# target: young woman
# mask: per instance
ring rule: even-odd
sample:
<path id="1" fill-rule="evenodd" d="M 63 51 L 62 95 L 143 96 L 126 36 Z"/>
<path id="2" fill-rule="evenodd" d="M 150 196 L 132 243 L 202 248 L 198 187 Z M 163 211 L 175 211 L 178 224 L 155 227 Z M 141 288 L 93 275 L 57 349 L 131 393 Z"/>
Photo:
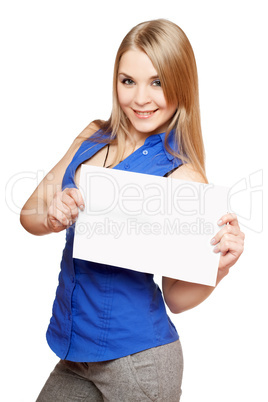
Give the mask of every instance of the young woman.
<path id="1" fill-rule="evenodd" d="M 25 229 L 38 236 L 67 229 L 65 246 L 52 317 L 47 332 L 47 341 L 60 360 L 48 379 L 37 400 L 42 401 L 124 401 L 180 401 L 183 364 L 183 358 L 178 334 L 166 312 L 164 301 L 173 313 L 179 313 L 198 305 L 210 295 L 214 288 L 164 277 L 162 284 L 163 295 L 153 279 L 153 275 L 72 258 L 72 252 L 75 220 L 85 205 L 78 186 L 81 163 L 85 164 L 207 183 L 204 162 L 204 153 L 200 122 L 198 84 L 196 65 L 192 48 L 184 32 L 174 23 L 162 19 L 142 23 L 132 29 L 123 40 L 116 57 L 114 70 L 113 107 L 110 119 L 106 121 L 94 121 L 77 137 L 65 155 L 43 180 L 23 207 L 21 214 L 21 222 Z M 227 275 L 230 267 L 237 261 L 243 250 L 244 235 L 240 230 L 236 216 L 228 213 L 220 218 L 219 223 L 222 227 L 212 240 L 215 252 L 220 253 L 217 284 Z"/>

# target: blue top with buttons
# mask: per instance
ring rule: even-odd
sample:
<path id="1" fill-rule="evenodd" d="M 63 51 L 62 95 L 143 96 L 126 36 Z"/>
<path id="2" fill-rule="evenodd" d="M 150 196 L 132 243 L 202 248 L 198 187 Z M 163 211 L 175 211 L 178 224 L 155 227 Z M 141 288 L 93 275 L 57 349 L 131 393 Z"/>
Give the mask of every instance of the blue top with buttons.
<path id="1" fill-rule="evenodd" d="M 153 275 L 117 267 L 72 258 L 74 233 L 74 225 L 66 230 L 66 244 L 63 252 L 59 282 L 53 307 L 52 316 L 47 332 L 47 341 L 52 350 L 62 359 L 80 362 L 94 362 L 115 359 L 150 348 L 173 342 L 179 338 L 176 329 L 167 314 L 161 291 L 153 279 Z M 181 160 L 171 155 L 165 148 L 165 133 L 148 136 L 143 145 L 124 160 L 113 168 L 135 172 L 163 176 L 182 164 Z M 70 187 L 76 187 L 74 180 L 75 172 L 79 165 L 87 160 L 106 145 L 92 137 L 82 143 L 66 170 L 62 183 L 62 189 Z M 173 131 L 169 134 L 168 143 L 172 150 L 177 150 Z"/>

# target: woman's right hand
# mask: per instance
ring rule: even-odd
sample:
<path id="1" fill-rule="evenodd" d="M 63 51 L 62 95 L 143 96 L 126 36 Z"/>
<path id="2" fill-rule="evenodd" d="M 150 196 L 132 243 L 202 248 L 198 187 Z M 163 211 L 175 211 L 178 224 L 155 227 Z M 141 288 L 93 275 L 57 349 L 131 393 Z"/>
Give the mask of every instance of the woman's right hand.
<path id="1" fill-rule="evenodd" d="M 66 188 L 65 190 L 59 191 L 55 194 L 47 212 L 46 223 L 47 228 L 52 232 L 59 232 L 65 229 L 73 224 L 76 220 L 78 216 L 79 210 L 84 210 L 84 202 L 81 193 L 78 189 L 74 188 Z"/>

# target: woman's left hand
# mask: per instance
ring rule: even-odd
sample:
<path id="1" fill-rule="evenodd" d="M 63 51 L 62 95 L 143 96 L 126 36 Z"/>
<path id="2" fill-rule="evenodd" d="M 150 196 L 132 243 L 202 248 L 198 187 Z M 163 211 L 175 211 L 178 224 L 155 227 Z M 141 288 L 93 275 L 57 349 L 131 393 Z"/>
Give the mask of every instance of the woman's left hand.
<path id="1" fill-rule="evenodd" d="M 225 276 L 228 274 L 229 270 L 236 262 L 241 255 L 244 249 L 244 243 L 245 235 L 240 229 L 236 215 L 232 213 L 228 213 L 221 218 L 218 222 L 218 225 L 223 227 L 214 237 L 211 242 L 215 246 L 213 251 L 216 253 L 221 253 L 218 270 L 218 282 Z"/>

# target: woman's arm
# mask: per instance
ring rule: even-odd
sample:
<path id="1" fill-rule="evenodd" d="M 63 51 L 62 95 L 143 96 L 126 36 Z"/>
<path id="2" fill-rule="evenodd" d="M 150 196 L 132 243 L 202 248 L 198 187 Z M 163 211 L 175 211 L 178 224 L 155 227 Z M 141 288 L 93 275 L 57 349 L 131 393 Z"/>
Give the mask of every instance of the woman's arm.
<path id="1" fill-rule="evenodd" d="M 242 253 L 244 245 L 244 234 L 240 230 L 237 218 L 234 214 L 227 214 L 222 217 L 218 223 L 220 226 L 224 225 L 222 229 L 215 235 L 211 242 L 211 244 L 215 246 L 213 251 L 217 253 L 221 252 L 218 270 L 216 285 L 227 275 L 231 266 L 234 265 Z M 214 287 L 182 281 L 170 278 L 163 277 L 162 282 L 162 288 L 165 301 L 172 313 L 180 313 L 196 306 L 203 302 L 212 292 L 215 288 Z M 204 182 L 201 176 L 195 173 L 191 167 L 187 165 L 184 165 L 177 170 L 170 177 L 191 181 Z"/>
<path id="2" fill-rule="evenodd" d="M 83 141 L 91 136 L 98 128 L 95 124 L 91 123 L 76 138 L 67 152 L 54 168 L 49 172 L 38 186 L 22 208 L 20 216 L 20 221 L 23 227 L 29 232 L 35 235 L 42 235 L 63 230 L 75 220 L 78 214 L 78 208 L 83 206 L 83 200 L 80 191 L 76 189 L 67 189 L 61 191 L 62 180 L 66 169 L 73 157 L 75 153 Z"/>

